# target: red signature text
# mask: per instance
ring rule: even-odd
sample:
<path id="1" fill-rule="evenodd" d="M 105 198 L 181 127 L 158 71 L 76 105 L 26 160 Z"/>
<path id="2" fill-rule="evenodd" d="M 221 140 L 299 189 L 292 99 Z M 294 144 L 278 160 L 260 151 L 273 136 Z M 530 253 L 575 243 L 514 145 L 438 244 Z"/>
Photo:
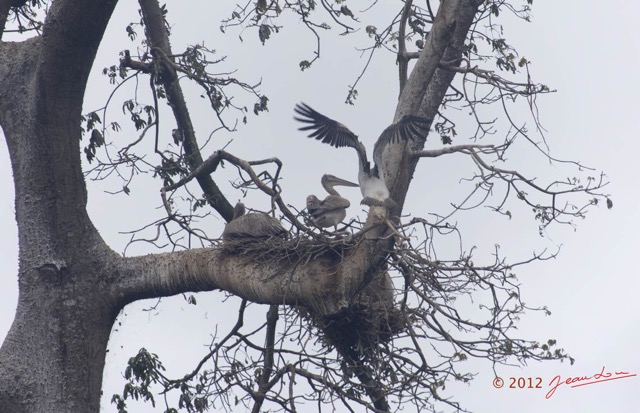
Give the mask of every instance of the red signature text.
<path id="1" fill-rule="evenodd" d="M 551 388 L 548 392 L 545 397 L 547 399 L 551 398 L 559 387 L 565 384 L 572 388 L 608 381 L 632 377 L 636 376 L 638 374 L 631 374 L 627 372 L 619 372 L 611 373 L 605 371 L 605 367 L 603 366 L 600 372 L 595 374 L 592 376 L 586 376 L 570 377 L 562 381 L 560 375 L 556 375 L 550 382 L 549 385 Z"/>

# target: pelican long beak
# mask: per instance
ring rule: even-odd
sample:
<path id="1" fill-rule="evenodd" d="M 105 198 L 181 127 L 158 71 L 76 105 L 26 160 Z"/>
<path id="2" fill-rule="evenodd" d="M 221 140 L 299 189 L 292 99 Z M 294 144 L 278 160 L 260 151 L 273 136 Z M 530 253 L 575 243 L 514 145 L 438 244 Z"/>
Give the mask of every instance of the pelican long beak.
<path id="1" fill-rule="evenodd" d="M 332 182 L 333 185 L 347 186 L 352 187 L 358 187 L 359 185 L 350 181 L 345 180 L 337 177 L 333 177 Z"/>

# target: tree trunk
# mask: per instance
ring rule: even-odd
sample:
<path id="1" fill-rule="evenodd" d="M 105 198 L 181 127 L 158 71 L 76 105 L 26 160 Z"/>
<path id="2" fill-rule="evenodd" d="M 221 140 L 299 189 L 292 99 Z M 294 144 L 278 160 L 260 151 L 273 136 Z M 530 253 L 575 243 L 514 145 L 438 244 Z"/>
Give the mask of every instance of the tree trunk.
<path id="1" fill-rule="evenodd" d="M 0 119 L 7 142 L 13 170 L 16 199 L 15 205 L 19 234 L 19 294 L 16 318 L 0 350 L 0 404 L 3 412 L 98 412 L 106 347 L 112 325 L 118 310 L 103 294 L 110 281 L 95 264 L 116 256 L 103 243 L 86 212 L 86 190 L 80 164 L 80 118 L 86 81 L 99 43 L 116 1 L 69 1 L 52 3 L 43 36 L 19 43 L 0 43 Z"/>

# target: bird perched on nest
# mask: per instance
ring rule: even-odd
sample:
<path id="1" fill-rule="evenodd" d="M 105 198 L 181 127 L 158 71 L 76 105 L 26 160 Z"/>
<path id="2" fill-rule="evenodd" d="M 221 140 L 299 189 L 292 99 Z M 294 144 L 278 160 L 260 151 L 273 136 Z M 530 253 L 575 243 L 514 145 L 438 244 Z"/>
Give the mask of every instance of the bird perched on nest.
<path id="1" fill-rule="evenodd" d="M 375 164 L 372 169 L 367 158 L 366 149 L 355 134 L 344 125 L 316 111 L 305 103 L 299 103 L 294 110 L 297 115 L 294 119 L 307 125 L 298 129 L 310 132 L 308 137 L 314 138 L 337 148 L 346 146 L 354 148 L 358 152 L 359 162 L 359 184 L 363 198 L 361 204 L 371 206 L 384 206 L 388 208 L 394 206 L 395 202 L 389 198 L 390 194 L 384 180 L 384 164 L 382 160 L 382 154 L 388 146 L 397 142 L 420 138 L 427 135 L 433 120 L 411 115 L 405 115 L 400 121 L 389 126 L 384 130 L 374 145 L 373 159 Z"/>
<path id="2" fill-rule="evenodd" d="M 284 238 L 288 238 L 288 233 L 277 219 L 263 213 L 252 213 L 246 214 L 245 206 L 241 201 L 235 205 L 233 219 L 226 225 L 222 235 L 223 240 L 227 241 L 240 240 L 264 240 L 273 237 Z"/>
<path id="3" fill-rule="evenodd" d="M 335 231 L 337 231 L 337 226 L 346 216 L 346 210 L 350 205 L 349 200 L 340 196 L 340 195 L 334 187 L 340 185 L 345 186 L 356 187 L 359 185 L 332 175 L 326 173 L 321 180 L 322 187 L 330 194 L 322 200 L 318 199 L 315 195 L 309 195 L 306 200 L 307 209 L 311 218 L 311 222 L 320 228 L 324 228 L 333 226 Z"/>

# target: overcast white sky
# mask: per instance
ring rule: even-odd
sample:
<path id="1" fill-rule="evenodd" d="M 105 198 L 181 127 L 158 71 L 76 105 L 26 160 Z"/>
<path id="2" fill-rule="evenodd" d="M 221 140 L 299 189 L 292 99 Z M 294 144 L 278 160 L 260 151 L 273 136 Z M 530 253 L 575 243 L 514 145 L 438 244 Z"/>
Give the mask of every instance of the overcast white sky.
<path id="1" fill-rule="evenodd" d="M 522 319 L 519 336 L 542 341 L 552 337 L 577 360 L 574 366 L 557 363 L 531 364 L 521 368 L 497 368 L 501 377 L 542 377 L 545 390 L 493 389 L 493 372 L 489 363 L 470 362 L 470 370 L 480 373 L 470 385 L 450 384 L 446 390 L 475 413 L 530 412 L 638 412 L 640 376 L 577 388 L 562 388 L 548 401 L 544 396 L 553 377 L 591 376 L 602 369 L 640 374 L 640 360 L 636 351 L 640 328 L 640 301 L 636 296 L 639 274 L 633 257 L 637 255 L 640 238 L 638 142 L 640 49 L 639 6 L 637 2 L 618 0 L 607 2 L 533 2 L 533 22 L 508 26 L 505 35 L 532 64 L 534 78 L 558 90 L 537 100 L 553 156 L 573 159 L 606 172 L 615 208 L 609 211 L 603 206 L 593 210 L 577 229 L 558 228 L 541 237 L 526 210 L 517 211 L 510 222 L 496 215 L 480 213 L 458 220 L 465 227 L 468 247 L 476 243 L 485 254 L 498 242 L 509 256 L 525 259 L 529 253 L 562 245 L 560 257 L 518 271 L 524 301 L 531 306 L 547 305 L 553 314 L 549 318 L 536 313 Z M 343 106 L 347 85 L 351 84 L 365 62 L 354 49 L 356 39 L 327 36 L 321 60 L 303 74 L 296 68 L 299 61 L 310 57 L 314 39 L 297 24 L 287 27 L 263 48 L 252 31 L 243 32 L 245 41 L 241 48 L 234 30 L 223 37 L 217 27 L 221 16 L 207 1 L 192 1 L 190 8 L 179 12 L 177 2 L 168 2 L 170 21 L 174 23 L 173 51 L 203 40 L 207 46 L 229 56 L 228 68 L 241 67 L 238 75 L 249 81 L 263 80 L 262 91 L 270 97 L 270 113 L 253 119 L 236 134 L 215 136 L 211 151 L 233 138 L 228 150 L 247 160 L 277 156 L 284 161 L 284 197 L 301 208 L 309 192 L 320 193 L 319 177 L 327 172 L 356 181 L 355 153 L 348 150 L 338 150 L 303 139 L 292 119 L 292 105 L 302 100 L 345 123 L 369 145 L 393 117 L 397 93 L 396 68 L 392 57 L 381 53 L 358 88 L 360 92 L 356 107 Z M 136 303 L 126 308 L 112 336 L 105 377 L 103 412 L 116 411 L 108 402 L 112 393 L 121 391 L 124 363 L 143 346 L 160 355 L 172 376 L 182 375 L 204 352 L 216 325 L 222 330 L 233 307 L 219 305 L 222 293 L 199 294 L 197 307 L 189 305 L 181 298 L 165 299 L 155 312 L 141 312 L 152 303 Z M 122 252 L 129 238 L 119 233 L 147 223 L 150 216 L 159 216 L 157 190 L 142 180 L 132 185 L 132 196 L 107 196 L 101 191 L 118 189 L 118 182 L 90 183 L 90 212 L 102 234 L 114 250 Z M 0 145 L 0 182 L 6 193 L 0 200 L 0 259 L 5 265 L 0 281 L 0 340 L 4 337 L 12 321 L 17 299 L 17 238 L 13 209 L 13 188 L 4 139 Z M 465 160 L 426 160 L 418 168 L 405 211 L 414 215 L 443 212 L 447 204 L 461 200 L 458 182 L 469 165 Z M 138 19 L 132 2 L 120 2 L 105 38 L 85 104 L 87 110 L 101 107 L 111 90 L 105 78 L 97 74 L 102 67 L 116 63 L 118 51 L 131 47 L 124 33 L 125 24 Z M 527 153 L 514 154 L 515 166 L 537 166 L 536 175 L 549 179 L 566 177 L 564 167 L 529 161 Z M 192 111 L 202 137 L 212 129 L 209 111 L 194 107 Z M 474 126 L 465 112 L 451 113 L 463 131 Z M 359 190 L 345 189 L 354 206 L 358 204 Z M 213 231 L 222 231 L 220 221 L 211 217 Z M 134 412 L 163 411 L 136 405 Z M 129 250 L 127 254 L 150 252 L 142 247 Z M 434 134 L 428 148 L 441 147 Z M 469 136 L 462 133 L 455 143 L 464 143 Z M 363 214 L 358 207 L 352 207 L 348 214 Z M 250 206 L 265 207 L 256 200 Z"/>

